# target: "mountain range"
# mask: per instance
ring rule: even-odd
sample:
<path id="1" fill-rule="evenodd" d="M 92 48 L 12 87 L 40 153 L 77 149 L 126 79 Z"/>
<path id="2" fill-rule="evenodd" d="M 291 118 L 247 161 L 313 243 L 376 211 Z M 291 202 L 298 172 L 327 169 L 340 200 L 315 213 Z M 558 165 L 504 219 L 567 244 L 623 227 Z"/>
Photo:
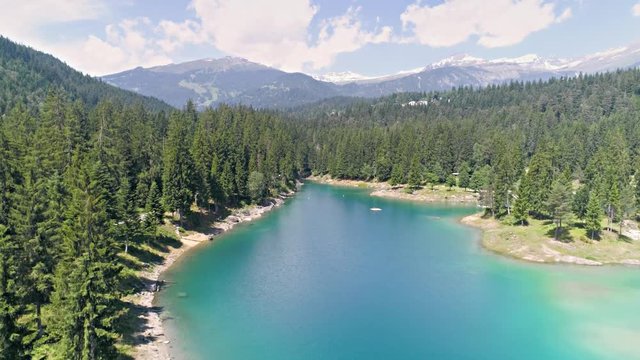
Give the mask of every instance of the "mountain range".
<path id="1" fill-rule="evenodd" d="M 617 48 L 577 58 L 564 59 L 540 57 L 532 54 L 514 58 L 484 59 L 465 54 L 453 56 L 421 68 L 379 77 L 367 77 L 352 72 L 336 73 L 314 76 L 301 73 L 291 73 L 235 57 L 226 57 L 219 59 L 206 59 L 147 68 L 141 67 L 103 77 L 104 82 L 144 95 L 155 97 L 179 108 L 191 98 L 199 108 L 218 105 L 222 103 L 250 105 L 259 108 L 284 108 L 302 105 L 337 96 L 376 97 L 402 92 L 442 91 L 461 86 L 481 87 L 513 81 L 534 81 L 563 76 L 575 76 L 581 73 L 603 72 L 640 66 L 640 42 L 629 46 Z"/>

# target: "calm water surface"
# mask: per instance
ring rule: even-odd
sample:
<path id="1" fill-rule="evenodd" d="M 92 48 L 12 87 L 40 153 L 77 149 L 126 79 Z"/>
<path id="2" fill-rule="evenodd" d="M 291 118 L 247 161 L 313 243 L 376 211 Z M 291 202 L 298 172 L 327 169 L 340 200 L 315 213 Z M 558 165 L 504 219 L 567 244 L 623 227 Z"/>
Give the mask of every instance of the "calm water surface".
<path id="1" fill-rule="evenodd" d="M 171 318 L 167 323 L 176 357 L 193 359 L 493 359 L 640 359 L 640 271 L 632 268 L 531 265 L 494 256 L 481 249 L 478 244 L 479 232 L 456 223 L 460 217 L 475 212 L 474 208 L 437 205 L 423 205 L 371 197 L 363 190 L 306 184 L 297 196 L 280 209 L 249 225 L 245 225 L 187 255 L 165 275 L 171 284 L 160 296 L 159 303 Z M 383 208 L 380 212 L 369 211 L 373 207 Z"/>

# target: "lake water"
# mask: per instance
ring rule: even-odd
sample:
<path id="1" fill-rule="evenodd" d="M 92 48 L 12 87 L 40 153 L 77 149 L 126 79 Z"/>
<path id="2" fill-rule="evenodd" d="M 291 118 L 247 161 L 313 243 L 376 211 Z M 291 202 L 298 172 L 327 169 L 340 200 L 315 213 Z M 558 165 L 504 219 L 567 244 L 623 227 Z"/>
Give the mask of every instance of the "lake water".
<path id="1" fill-rule="evenodd" d="M 580 359 L 640 359 L 640 270 L 622 267 L 588 267 L 527 264 L 490 254 L 479 246 L 479 232 L 456 223 L 460 217 L 476 212 L 476 208 L 439 205 L 426 205 L 370 197 L 365 190 L 334 187 L 310 183 L 281 208 L 253 223 L 240 226 L 230 233 L 185 255 L 165 276 L 171 284 L 160 294 L 159 303 L 171 318 L 166 323 L 176 356 L 191 359 L 332 359 Z M 382 208 L 379 212 L 370 211 L 372 207 Z"/>

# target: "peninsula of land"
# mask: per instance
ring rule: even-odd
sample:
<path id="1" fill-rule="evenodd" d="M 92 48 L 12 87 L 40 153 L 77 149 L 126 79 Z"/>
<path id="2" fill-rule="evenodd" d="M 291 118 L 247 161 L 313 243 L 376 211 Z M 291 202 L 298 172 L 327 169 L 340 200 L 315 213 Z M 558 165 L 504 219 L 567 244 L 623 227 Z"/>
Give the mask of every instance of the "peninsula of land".
<path id="1" fill-rule="evenodd" d="M 503 221 L 483 216 L 483 211 L 461 219 L 461 223 L 481 230 L 482 234 L 480 242 L 483 247 L 491 252 L 516 259 L 538 263 L 563 263 L 594 266 L 609 264 L 616 264 L 640 266 L 640 231 L 632 225 L 636 222 L 627 222 L 623 227 L 620 236 L 613 229 L 605 230 L 605 224 L 599 240 L 591 240 L 582 228 L 572 228 L 564 233 L 559 240 L 554 239 L 554 225 L 552 220 L 547 221 L 531 219 L 527 226 L 514 225 L 507 219 Z M 433 203 L 440 202 L 471 204 L 478 205 L 479 195 L 469 190 L 441 185 L 416 189 L 410 189 L 402 185 L 392 186 L 385 182 L 370 182 L 355 180 L 334 179 L 328 176 L 310 176 L 309 180 L 325 184 L 372 189 L 370 195 L 396 199 Z"/>

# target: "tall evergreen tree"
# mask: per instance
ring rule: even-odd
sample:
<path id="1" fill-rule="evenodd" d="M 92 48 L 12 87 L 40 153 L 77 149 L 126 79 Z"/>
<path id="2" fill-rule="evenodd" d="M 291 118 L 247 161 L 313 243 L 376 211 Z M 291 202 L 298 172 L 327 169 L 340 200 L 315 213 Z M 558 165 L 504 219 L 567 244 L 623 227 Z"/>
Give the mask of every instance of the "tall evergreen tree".
<path id="1" fill-rule="evenodd" d="M 261 172 L 254 171 L 249 175 L 248 184 L 248 191 L 251 198 L 254 202 L 259 203 L 262 199 L 264 195 L 266 185 L 264 176 Z"/>
<path id="2" fill-rule="evenodd" d="M 407 181 L 407 185 L 411 188 L 418 188 L 421 184 L 422 180 L 421 175 L 423 171 L 421 166 L 419 157 L 416 155 L 414 155 L 409 172 Z"/>
<path id="3" fill-rule="evenodd" d="M 116 254 L 117 250 L 113 236 L 113 226 L 109 221 L 103 198 L 104 191 L 97 181 L 98 175 L 97 166 L 82 165 L 75 183 L 66 221 L 63 226 L 64 256 L 56 271 L 55 288 L 52 298 L 52 305 L 56 310 L 52 324 L 53 334 L 56 340 L 54 351 L 56 358 L 75 359 L 92 359 L 111 358 L 117 356 L 114 345 L 117 335 L 114 331 L 114 321 L 123 313 L 119 300 L 119 273 L 121 268 L 118 264 Z"/>
<path id="4" fill-rule="evenodd" d="M 153 181 L 151 185 L 145 207 L 146 216 L 145 218 L 148 228 L 162 223 L 164 212 L 161 201 L 161 195 L 156 181 Z"/>
<path id="5" fill-rule="evenodd" d="M 521 182 L 517 194 L 517 198 L 514 205 L 513 214 L 515 222 L 519 224 L 524 226 L 527 222 L 529 213 L 529 200 L 531 195 L 530 192 L 529 178 L 526 174 L 521 177 Z"/>
<path id="6" fill-rule="evenodd" d="M 589 199 L 589 188 L 586 186 L 582 186 L 577 190 L 573 199 L 572 206 L 572 210 L 576 217 L 581 220 L 585 218 Z"/>
<path id="7" fill-rule="evenodd" d="M 182 116 L 178 113 L 172 113 L 167 142 L 165 146 L 164 155 L 163 189 L 165 202 L 166 206 L 172 211 L 177 212 L 181 222 L 183 221 L 183 217 L 189 210 L 191 205 L 194 200 L 194 166 L 189 149 L 189 129 Z"/>
<path id="8" fill-rule="evenodd" d="M 631 218 L 635 215 L 636 211 L 635 202 L 635 197 L 634 190 L 631 185 L 627 184 L 622 188 L 619 215 L 619 230 L 618 235 L 621 236 L 623 229 L 623 224 L 626 220 Z"/>
<path id="9" fill-rule="evenodd" d="M 124 249 L 125 253 L 128 253 L 129 244 L 137 239 L 137 237 L 141 235 L 140 221 L 136 209 L 136 195 L 134 190 L 128 179 L 124 177 L 120 185 L 117 196 L 118 212 L 116 227 L 116 236 L 120 242 L 124 244 Z"/>
<path id="10" fill-rule="evenodd" d="M 466 189 L 470 187 L 471 174 L 471 170 L 469 166 L 468 162 L 464 161 L 461 165 L 459 171 L 458 179 L 460 187 L 466 190 Z"/>
<path id="11" fill-rule="evenodd" d="M 22 344 L 22 340 L 24 336 L 24 331 L 18 323 L 18 318 L 23 311 L 23 307 L 19 301 L 19 295 L 16 291 L 16 276 L 17 256 L 18 248 L 11 236 L 8 233 L 8 228 L 4 225 L 0 224 L 0 359 L 16 359 L 24 357 L 24 352 Z"/>
<path id="12" fill-rule="evenodd" d="M 599 235 L 601 228 L 601 223 L 602 211 L 600 207 L 600 201 L 595 191 L 590 193 L 585 215 L 585 228 L 588 234 L 591 239 L 596 239 Z"/>
<path id="13" fill-rule="evenodd" d="M 618 183 L 614 181 L 608 193 L 606 208 L 607 210 L 607 219 L 608 217 L 607 226 L 609 231 L 612 231 L 612 224 L 620 219 L 620 210 L 621 206 L 620 199 L 620 193 Z"/>
<path id="14" fill-rule="evenodd" d="M 39 339 L 43 335 L 44 331 L 41 312 L 42 306 L 48 303 L 53 284 L 53 275 L 57 256 L 56 229 L 51 229 L 51 225 L 60 225 L 51 223 L 57 219 L 48 219 L 49 216 L 56 216 L 47 210 L 49 204 L 48 196 L 55 195 L 48 192 L 44 181 L 36 181 L 32 171 L 27 171 L 22 185 L 14 195 L 16 199 L 11 214 L 11 223 L 21 248 L 22 260 L 17 265 L 19 276 L 15 283 L 22 288 L 22 298 L 25 304 L 32 305 L 35 309 L 34 319 L 36 331 L 35 340 Z"/>
<path id="15" fill-rule="evenodd" d="M 553 167 L 550 155 L 546 149 L 541 149 L 535 153 L 531 159 L 527 175 L 529 179 L 530 189 L 530 207 L 534 215 L 541 216 L 546 212 L 546 207 L 547 199 L 550 193 L 549 192 L 552 186 L 553 178 Z"/>
<path id="16" fill-rule="evenodd" d="M 572 198 L 571 185 L 568 179 L 562 175 L 553 181 L 546 204 L 547 210 L 552 216 L 556 224 L 554 235 L 555 240 L 559 240 L 559 233 L 562 228 L 562 224 L 567 218 L 570 212 L 570 207 Z"/>

